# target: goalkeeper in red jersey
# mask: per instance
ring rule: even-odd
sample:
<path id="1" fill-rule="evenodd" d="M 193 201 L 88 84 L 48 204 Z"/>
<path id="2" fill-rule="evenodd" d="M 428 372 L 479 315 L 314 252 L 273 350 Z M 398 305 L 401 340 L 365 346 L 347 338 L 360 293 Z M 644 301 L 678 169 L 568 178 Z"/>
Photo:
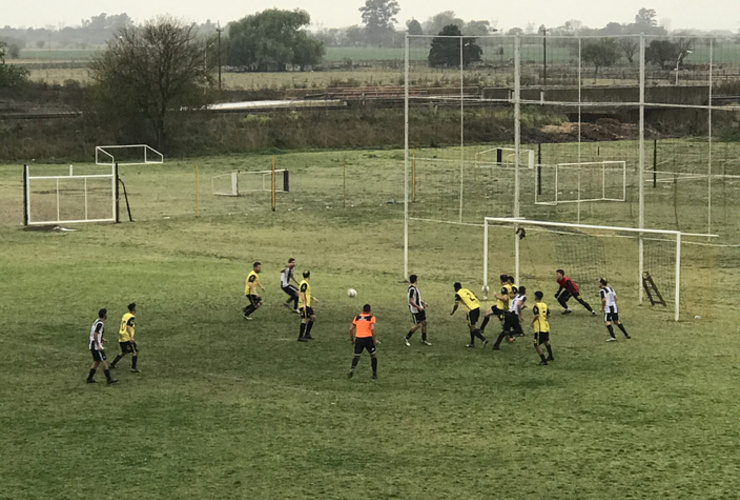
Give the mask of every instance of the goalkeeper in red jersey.
<path id="1" fill-rule="evenodd" d="M 596 313 L 590 305 L 581 298 L 580 291 L 578 285 L 565 275 L 563 269 L 558 269 L 556 272 L 556 280 L 559 286 L 558 290 L 555 297 L 564 309 L 563 314 L 569 314 L 573 311 L 567 305 L 568 300 L 572 297 L 583 306 L 595 317 Z"/>

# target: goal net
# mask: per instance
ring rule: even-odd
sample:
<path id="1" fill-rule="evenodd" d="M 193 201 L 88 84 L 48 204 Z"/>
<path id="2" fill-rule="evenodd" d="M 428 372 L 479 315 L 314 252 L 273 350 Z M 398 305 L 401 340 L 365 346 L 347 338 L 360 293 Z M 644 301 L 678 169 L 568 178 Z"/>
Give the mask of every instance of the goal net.
<path id="1" fill-rule="evenodd" d="M 484 226 L 484 244 L 483 285 L 485 291 L 496 282 L 494 276 L 501 274 L 513 274 L 519 284 L 525 284 L 532 290 L 558 290 L 554 272 L 561 268 L 581 289 L 583 298 L 597 310 L 599 305 L 598 280 L 603 276 L 627 303 L 652 303 L 659 309 L 673 312 L 673 319 L 679 321 L 681 269 L 681 233 L 676 231 L 588 225 L 506 218 L 485 217 Z"/>
<path id="2" fill-rule="evenodd" d="M 133 145 L 116 145 L 96 146 L 95 151 L 95 163 L 98 165 L 111 165 L 115 164 L 124 165 L 161 164 L 165 161 L 163 154 L 151 147 L 145 144 L 137 144 Z"/>
<path id="3" fill-rule="evenodd" d="M 285 193 L 289 192 L 289 171 L 285 169 L 276 169 L 278 170 L 252 171 L 239 171 L 216 175 L 211 178 L 211 184 L 212 194 L 219 196 L 240 196 L 255 192 L 273 192 L 274 185 L 274 192 L 281 193 Z"/>
<path id="4" fill-rule="evenodd" d="M 627 169 L 625 161 L 602 161 L 598 162 L 562 163 L 551 165 L 537 165 L 535 183 L 534 203 L 538 205 L 555 205 L 569 203 L 608 201 L 625 202 L 627 194 Z"/>
<path id="5" fill-rule="evenodd" d="M 497 166 L 503 168 L 515 168 L 516 160 L 516 149 L 507 147 L 497 147 L 488 149 L 475 153 L 474 156 L 476 167 L 487 166 Z M 521 167 L 534 168 L 535 162 L 535 154 L 534 150 L 521 149 L 520 152 L 520 161 L 519 163 Z"/>
<path id="6" fill-rule="evenodd" d="M 75 170 L 71 167 L 48 166 L 43 168 L 34 165 L 33 171 L 29 165 L 24 165 L 24 225 L 41 225 L 84 222 L 117 222 L 117 175 L 115 165 L 105 169 L 97 168 L 79 168 Z"/>

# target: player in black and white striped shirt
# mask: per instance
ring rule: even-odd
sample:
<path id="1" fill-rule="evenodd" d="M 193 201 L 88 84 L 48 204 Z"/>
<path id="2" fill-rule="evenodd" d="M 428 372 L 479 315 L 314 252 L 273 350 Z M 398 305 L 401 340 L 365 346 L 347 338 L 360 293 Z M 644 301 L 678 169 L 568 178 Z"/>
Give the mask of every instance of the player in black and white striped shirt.
<path id="1" fill-rule="evenodd" d="M 422 300 L 417 284 L 418 279 L 416 275 L 411 275 L 409 279 L 410 283 L 407 295 L 408 305 L 414 324 L 404 339 L 406 346 L 410 346 L 410 339 L 415 331 L 421 327 L 422 332 L 422 339 L 421 343 L 424 345 L 432 345 L 427 340 L 427 326 L 426 311 L 427 303 Z"/>
<path id="2" fill-rule="evenodd" d="M 513 337 L 523 332 L 521 324 L 522 319 L 522 311 L 527 300 L 526 295 L 526 287 L 522 286 L 518 287 L 516 295 L 511 299 L 509 309 L 505 314 L 503 329 L 493 346 L 493 350 L 500 350 L 500 345 L 504 338 L 508 338 L 509 343 L 513 342 Z"/>
<path id="3" fill-rule="evenodd" d="M 298 309 L 298 301 L 299 299 L 297 287 L 290 284 L 291 280 L 298 286 L 298 282 L 294 277 L 294 269 L 296 265 L 296 261 L 294 258 L 290 258 L 286 267 L 281 272 L 281 287 L 284 292 L 289 295 L 288 300 L 283 304 L 294 313 L 301 313 Z M 293 302 L 293 305 L 291 309 L 291 302 Z"/>
<path id="4" fill-rule="evenodd" d="M 104 308 L 99 310 L 99 318 L 92 324 L 89 335 L 89 341 L 88 346 L 92 354 L 94 361 L 87 379 L 87 383 L 95 383 L 94 376 L 98 366 L 102 363 L 104 368 L 104 372 L 108 384 L 115 384 L 118 380 L 112 379 L 104 350 L 104 344 L 108 342 L 103 338 L 104 332 L 104 323 L 107 318 L 107 310 Z"/>
<path id="5" fill-rule="evenodd" d="M 609 332 L 610 336 L 606 341 L 616 341 L 615 333 L 611 324 L 613 321 L 624 334 L 627 339 L 631 338 L 619 320 L 616 292 L 609 286 L 607 280 L 603 278 L 599 279 L 600 295 L 602 305 L 601 309 L 605 314 L 604 318 L 606 326 Z"/>

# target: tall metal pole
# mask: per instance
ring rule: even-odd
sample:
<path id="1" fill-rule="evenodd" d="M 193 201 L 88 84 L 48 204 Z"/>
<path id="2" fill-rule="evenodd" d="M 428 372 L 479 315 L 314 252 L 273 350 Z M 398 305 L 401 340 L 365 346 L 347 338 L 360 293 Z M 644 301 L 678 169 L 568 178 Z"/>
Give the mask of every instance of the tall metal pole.
<path id="1" fill-rule="evenodd" d="M 520 116 L 521 84 L 520 73 L 521 75 L 521 40 L 519 35 L 517 34 L 514 41 L 515 45 L 514 56 L 514 118 L 515 122 L 514 127 L 515 139 L 515 166 L 514 207 L 514 217 L 520 217 L 520 205 L 519 201 L 520 189 L 520 177 L 519 172 L 520 160 L 521 138 Z M 519 237 L 515 232 L 514 236 L 515 246 L 515 279 L 518 284 L 520 279 L 519 252 Z"/>
<path id="2" fill-rule="evenodd" d="M 547 35 L 547 28 L 543 28 L 543 75 L 544 87 L 548 86 L 547 85 L 547 43 L 546 39 Z"/>
<path id="3" fill-rule="evenodd" d="M 484 257 L 483 274 L 483 282 L 484 300 L 487 300 L 488 288 L 487 289 L 488 281 L 488 258 L 489 260 L 488 252 L 489 228 L 489 224 L 487 219 L 484 219 L 484 249 L 483 253 Z"/>
<path id="4" fill-rule="evenodd" d="M 409 36 L 406 32 L 405 41 L 404 80 L 404 280 L 409 274 L 408 256 L 409 252 L 409 231 L 408 206 L 409 202 L 408 167 L 409 160 L 408 156 L 409 142 Z"/>
<path id="5" fill-rule="evenodd" d="M 708 219 L 707 234 L 711 234 L 712 218 L 712 135 L 712 113 L 713 105 L 712 101 L 713 97 L 713 39 L 710 38 L 709 55 L 709 98 L 708 121 L 708 204 Z"/>
<path id="6" fill-rule="evenodd" d="M 223 29 L 220 28 L 220 22 L 219 20 L 217 29 L 218 39 L 218 88 L 220 92 L 222 88 L 222 61 L 221 38 L 221 34 Z"/>
<path id="7" fill-rule="evenodd" d="M 582 107 L 581 103 L 582 99 L 582 41 L 580 37 L 578 40 L 578 120 L 577 157 L 577 161 L 579 165 L 577 172 L 577 223 L 581 223 L 581 170 L 580 166 L 581 160 L 581 156 L 582 112 Z"/>
<path id="8" fill-rule="evenodd" d="M 645 221 L 644 173 L 645 159 L 644 132 L 645 126 L 645 38 L 644 34 L 640 34 L 640 49 L 639 102 L 639 171 L 638 175 L 639 193 L 639 210 L 638 227 L 643 230 Z M 639 251 L 639 263 L 638 290 L 639 304 L 643 304 L 643 291 L 642 282 L 644 271 L 644 246 L 643 233 L 638 233 Z"/>
<path id="9" fill-rule="evenodd" d="M 460 36 L 460 57 L 459 61 L 460 67 L 460 176 L 459 199 L 459 223 L 463 222 L 464 181 L 464 163 L 465 159 L 464 150 L 464 38 Z"/>

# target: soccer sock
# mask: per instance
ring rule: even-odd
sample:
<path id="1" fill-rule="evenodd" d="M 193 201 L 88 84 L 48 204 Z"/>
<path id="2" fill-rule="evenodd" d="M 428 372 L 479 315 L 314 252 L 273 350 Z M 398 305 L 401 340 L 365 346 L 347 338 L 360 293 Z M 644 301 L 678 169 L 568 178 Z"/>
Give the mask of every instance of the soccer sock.
<path id="1" fill-rule="evenodd" d="M 408 340 L 411 339 L 412 336 L 414 332 L 413 328 L 412 330 L 410 330 L 406 336 L 407 341 Z"/>
<path id="2" fill-rule="evenodd" d="M 112 380 L 109 370 L 104 370 L 104 375 L 105 373 L 106 378 L 108 381 Z"/>
<path id="3" fill-rule="evenodd" d="M 251 304 L 245 309 L 244 313 L 244 316 L 249 316 L 257 309 L 252 305 Z"/>
<path id="4" fill-rule="evenodd" d="M 548 353 L 549 358 L 553 358 L 553 356 L 552 349 L 550 345 L 546 345 L 546 346 Z"/>
<path id="5" fill-rule="evenodd" d="M 502 331 L 498 337 L 495 343 L 494 342 L 494 347 L 499 347 L 504 338 L 510 334 L 506 331 Z"/>
<path id="6" fill-rule="evenodd" d="M 353 370 L 355 369 L 359 361 L 360 357 L 358 356 L 354 356 L 352 361 L 351 368 Z"/>
<path id="7" fill-rule="evenodd" d="M 306 323 L 302 323 L 301 322 L 300 327 L 299 339 L 304 337 L 304 335 L 306 327 Z"/>
<path id="8" fill-rule="evenodd" d="M 486 339 L 481 333 L 482 332 L 478 329 L 475 329 L 474 331 L 474 335 L 483 341 L 487 340 Z"/>
<path id="9" fill-rule="evenodd" d="M 373 375 L 377 373 L 377 358 L 371 358 L 371 363 Z"/>
<path id="10" fill-rule="evenodd" d="M 314 323 L 313 321 L 309 321 L 307 324 L 306 328 L 306 332 L 305 334 L 306 336 L 310 336 L 311 331 Z"/>
<path id="11" fill-rule="evenodd" d="M 475 335 L 472 331 L 470 334 L 470 345 L 474 345 L 475 343 Z"/>
<path id="12" fill-rule="evenodd" d="M 614 332 L 613 327 L 611 324 L 606 326 L 610 334 L 611 338 L 616 338 Z"/>
<path id="13" fill-rule="evenodd" d="M 298 308 L 298 298 L 297 296 L 293 298 L 294 308 L 295 309 L 297 310 Z"/>
<path id="14" fill-rule="evenodd" d="M 116 356 L 116 357 L 110 365 L 114 367 L 123 357 L 124 356 L 120 354 Z"/>
<path id="15" fill-rule="evenodd" d="M 427 339 L 427 333 L 426 328 L 422 328 L 422 341 L 426 341 Z"/>
<path id="16" fill-rule="evenodd" d="M 546 362 L 546 358 L 545 358 L 544 354 L 540 354 L 540 357 L 543 362 Z"/>
<path id="17" fill-rule="evenodd" d="M 624 327 L 620 322 L 618 325 L 617 323 L 618 328 L 626 335 L 628 335 Z"/>
<path id="18" fill-rule="evenodd" d="M 94 376 L 96 372 L 96 370 L 95 368 L 91 368 L 88 376 L 87 380 L 90 381 L 94 379 Z"/>
<path id="19" fill-rule="evenodd" d="M 586 301 L 582 299 L 578 299 L 578 302 L 585 307 L 588 311 L 592 312 L 593 310 L 590 305 Z"/>
<path id="20" fill-rule="evenodd" d="M 483 319 L 480 330 L 483 331 L 484 331 L 490 319 L 491 318 L 487 316 Z"/>
<path id="21" fill-rule="evenodd" d="M 132 358 L 132 369 L 137 369 L 138 355 L 134 355 Z"/>

